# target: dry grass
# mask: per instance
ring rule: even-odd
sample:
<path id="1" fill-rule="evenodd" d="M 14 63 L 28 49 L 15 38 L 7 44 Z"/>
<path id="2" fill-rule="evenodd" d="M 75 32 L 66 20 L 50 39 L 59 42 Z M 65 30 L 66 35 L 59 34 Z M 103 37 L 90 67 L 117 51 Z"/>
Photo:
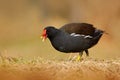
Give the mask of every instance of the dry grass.
<path id="1" fill-rule="evenodd" d="M 3 80 L 37 80 L 120 80 L 120 59 L 110 60 L 104 60 L 90 59 L 86 59 L 80 62 L 70 61 L 61 61 L 45 60 L 39 57 L 37 58 L 31 59 L 15 58 L 1 57 L 0 60 L 0 79 Z"/>

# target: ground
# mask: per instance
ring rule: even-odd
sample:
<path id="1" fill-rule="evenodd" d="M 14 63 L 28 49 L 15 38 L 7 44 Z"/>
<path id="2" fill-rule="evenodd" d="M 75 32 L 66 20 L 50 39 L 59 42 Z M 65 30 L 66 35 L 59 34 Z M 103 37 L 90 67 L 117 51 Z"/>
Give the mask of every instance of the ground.
<path id="1" fill-rule="evenodd" d="M 62 60 L 60 61 L 50 60 L 46 60 L 43 58 L 37 57 L 33 59 L 27 59 L 20 57 L 21 58 L 5 57 L 0 57 L 0 79 L 3 80 L 37 80 L 120 80 L 120 59 L 108 60 L 89 59 L 84 59 L 81 61 L 66 61 Z"/>

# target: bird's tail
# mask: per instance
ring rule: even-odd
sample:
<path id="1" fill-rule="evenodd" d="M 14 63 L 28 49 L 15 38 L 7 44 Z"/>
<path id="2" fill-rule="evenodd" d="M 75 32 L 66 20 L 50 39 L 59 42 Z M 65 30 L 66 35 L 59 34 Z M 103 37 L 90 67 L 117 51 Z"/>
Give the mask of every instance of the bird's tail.
<path id="1" fill-rule="evenodd" d="M 97 44 L 103 34 L 104 32 L 105 34 L 105 31 L 97 29 L 94 34 L 93 37 L 93 38 L 90 42 L 91 45 L 93 45 Z"/>

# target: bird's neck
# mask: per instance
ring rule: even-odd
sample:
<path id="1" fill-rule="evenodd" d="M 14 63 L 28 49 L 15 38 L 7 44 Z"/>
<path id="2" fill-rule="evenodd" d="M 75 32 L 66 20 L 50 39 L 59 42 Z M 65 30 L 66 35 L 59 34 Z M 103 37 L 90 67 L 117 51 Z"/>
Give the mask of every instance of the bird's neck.
<path id="1" fill-rule="evenodd" d="M 54 30 L 54 31 L 49 34 L 48 33 L 48 38 L 51 40 L 58 36 L 61 32 L 60 30 Z"/>

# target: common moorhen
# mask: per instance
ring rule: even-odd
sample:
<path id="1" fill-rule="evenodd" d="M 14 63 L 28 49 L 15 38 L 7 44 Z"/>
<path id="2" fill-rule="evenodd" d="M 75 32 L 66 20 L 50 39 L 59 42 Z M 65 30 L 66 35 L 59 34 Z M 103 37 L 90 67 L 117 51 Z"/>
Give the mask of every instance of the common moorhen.
<path id="1" fill-rule="evenodd" d="M 56 28 L 52 26 L 48 26 L 45 28 L 44 29 L 42 35 L 43 40 L 46 40 L 44 39 L 49 38 L 50 41 L 53 47 L 57 50 L 63 52 L 68 53 L 72 52 L 73 53 L 79 52 L 79 55 L 77 59 L 80 60 L 82 56 L 84 50 L 86 52 L 87 56 L 89 55 L 88 50 L 88 49 L 92 47 L 96 44 L 97 44 L 102 35 L 103 35 L 104 31 L 103 31 L 99 29 L 95 29 L 97 28 L 93 27 L 93 25 L 85 23 L 69 23 L 71 24 L 67 24 L 63 26 L 59 29 Z"/>

